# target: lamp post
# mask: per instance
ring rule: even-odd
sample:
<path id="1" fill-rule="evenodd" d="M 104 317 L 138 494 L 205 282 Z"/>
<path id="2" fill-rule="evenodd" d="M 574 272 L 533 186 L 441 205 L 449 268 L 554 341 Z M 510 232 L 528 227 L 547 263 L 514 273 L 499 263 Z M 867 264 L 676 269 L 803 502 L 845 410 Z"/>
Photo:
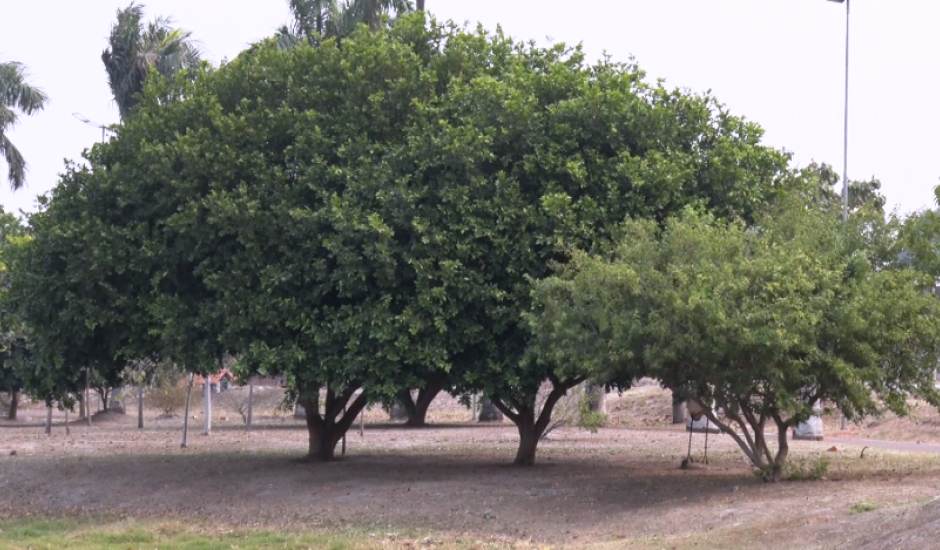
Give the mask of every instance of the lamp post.
<path id="1" fill-rule="evenodd" d="M 847 223 L 848 213 L 848 197 L 849 183 L 847 170 L 848 164 L 848 111 L 849 85 L 850 19 L 850 0 L 828 0 L 833 2 L 846 3 L 846 39 L 845 54 L 844 121 L 844 153 L 843 176 L 842 199 L 842 219 L 843 223 Z M 846 418 L 844 414 L 841 415 L 841 429 L 846 429 Z"/>
<path id="2" fill-rule="evenodd" d="M 105 133 L 108 129 L 106 125 L 96 123 L 88 119 L 79 113 L 75 112 L 71 114 L 73 116 L 82 122 L 90 126 L 101 129 L 101 142 L 105 142 Z"/>
<path id="3" fill-rule="evenodd" d="M 848 196 L 849 184 L 847 171 L 848 163 L 848 110 L 849 88 L 849 54 L 850 50 L 849 46 L 850 16 L 850 0 L 828 0 L 832 2 L 845 3 L 846 7 L 846 35 L 845 58 L 845 89 L 844 112 L 844 155 L 843 176 L 842 199 L 843 204 L 842 209 L 843 224 L 847 221 L 848 213 Z"/>

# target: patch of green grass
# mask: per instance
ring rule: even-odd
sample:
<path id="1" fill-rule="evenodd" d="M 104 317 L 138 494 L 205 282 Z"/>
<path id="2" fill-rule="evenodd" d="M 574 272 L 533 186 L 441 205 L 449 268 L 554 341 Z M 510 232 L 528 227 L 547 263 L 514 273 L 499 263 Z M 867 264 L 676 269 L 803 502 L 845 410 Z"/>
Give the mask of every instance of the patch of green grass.
<path id="1" fill-rule="evenodd" d="M 208 529 L 200 529 L 198 525 L 179 522 L 139 522 L 134 520 L 104 521 L 57 519 L 53 520 L 31 518 L 11 521 L 0 521 L 0 550 L 55 550 L 67 548 L 71 550 L 139 549 L 182 550 L 265 550 L 270 549 L 305 550 L 311 548 L 334 550 L 353 550 L 368 547 L 365 535 L 350 533 L 342 535 L 328 535 L 276 532 L 267 531 L 213 532 Z"/>
<path id="2" fill-rule="evenodd" d="M 849 512 L 851 514 L 859 514 L 875 510 L 879 507 L 877 505 L 871 502 L 865 501 L 854 503 Z"/>
<path id="3" fill-rule="evenodd" d="M 829 471 L 831 460 L 827 455 L 822 455 L 811 461 L 800 460 L 787 462 L 784 469 L 786 479 L 793 481 L 808 481 L 825 480 Z"/>

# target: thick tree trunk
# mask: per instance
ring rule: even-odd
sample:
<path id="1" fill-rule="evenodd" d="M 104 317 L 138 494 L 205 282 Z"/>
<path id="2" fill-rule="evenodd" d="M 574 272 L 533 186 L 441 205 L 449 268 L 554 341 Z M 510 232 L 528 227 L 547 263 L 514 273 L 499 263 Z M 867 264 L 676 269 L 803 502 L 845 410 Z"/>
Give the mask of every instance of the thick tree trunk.
<path id="1" fill-rule="evenodd" d="M 321 415 L 319 405 L 319 396 L 305 400 L 301 402 L 306 412 L 306 422 L 308 430 L 308 451 L 307 460 L 319 462 L 327 462 L 335 459 L 335 447 L 343 437 L 355 419 L 367 404 L 367 398 L 364 391 L 353 399 L 354 390 L 348 390 L 340 395 L 328 388 L 326 393 L 325 412 Z"/>
<path id="2" fill-rule="evenodd" d="M 194 383 L 194 373 L 191 375 L 187 390 L 185 402 L 183 432 L 182 437 L 181 448 L 187 448 L 188 424 L 190 413 L 190 407 L 192 391 Z"/>
<path id="3" fill-rule="evenodd" d="M 531 466 L 535 464 L 537 447 L 541 434 L 537 433 L 536 424 L 534 417 L 534 412 L 530 409 L 525 409 L 519 412 L 519 417 L 516 425 L 520 436 L 520 440 L 514 464 L 518 466 Z"/>
<path id="4" fill-rule="evenodd" d="M 426 419 L 428 410 L 435 397 L 443 390 L 443 383 L 438 380 L 432 380 L 427 383 L 425 387 L 419 389 L 417 399 L 412 399 L 411 391 L 403 391 L 400 395 L 400 399 L 407 414 L 408 419 L 405 425 L 413 427 L 422 427 L 426 425 Z"/>
<path id="5" fill-rule="evenodd" d="M 424 11 L 425 9 L 425 0 L 417 0 L 416 3 L 416 7 L 417 11 Z"/>
<path id="6" fill-rule="evenodd" d="M 52 417 L 52 405 L 47 403 L 47 412 L 45 424 L 45 435 L 51 435 Z"/>
<path id="7" fill-rule="evenodd" d="M 774 460 L 772 473 L 774 482 L 782 481 L 783 467 L 786 461 L 788 454 L 788 440 L 787 433 L 789 429 L 788 425 L 778 422 L 778 450 Z"/>
<path id="8" fill-rule="evenodd" d="M 91 394 L 89 386 L 89 374 L 86 368 L 85 377 L 85 382 L 86 382 L 82 401 L 85 407 L 85 416 L 87 424 L 90 428 L 92 424 L 91 417 L 92 414 L 91 409 Z"/>
<path id="9" fill-rule="evenodd" d="M 15 421 L 17 417 L 19 401 L 19 390 L 12 390 L 11 395 L 10 406 L 8 412 L 8 419 Z"/>
<path id="10" fill-rule="evenodd" d="M 553 410 L 559 399 L 565 395 L 568 390 L 584 381 L 584 377 L 578 377 L 562 381 L 555 377 L 551 377 L 552 389 L 542 405 L 542 409 L 536 418 L 536 412 L 533 406 L 517 401 L 512 401 L 512 409 L 499 399 L 493 399 L 492 403 L 496 407 L 517 426 L 520 436 L 520 441 L 514 464 L 518 466 L 531 466 L 535 464 L 536 454 L 538 443 L 550 424 Z"/>

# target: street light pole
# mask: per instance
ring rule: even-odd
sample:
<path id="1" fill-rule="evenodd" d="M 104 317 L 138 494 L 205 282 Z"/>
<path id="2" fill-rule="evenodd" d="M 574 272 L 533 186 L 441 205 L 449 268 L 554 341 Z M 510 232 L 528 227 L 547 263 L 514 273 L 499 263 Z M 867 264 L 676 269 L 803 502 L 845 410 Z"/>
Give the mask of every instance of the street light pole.
<path id="1" fill-rule="evenodd" d="M 847 222 L 849 201 L 848 193 L 849 189 L 848 171 L 848 128 L 849 112 L 848 108 L 849 94 L 849 69 L 850 37 L 850 0 L 829 0 L 832 1 L 846 4 L 846 35 L 845 58 L 844 117 L 844 152 L 843 176 L 842 199 L 842 220 L 844 225 Z M 841 416 L 841 429 L 846 430 L 846 417 L 844 413 Z"/>
<path id="2" fill-rule="evenodd" d="M 845 72 L 844 131 L 844 158 L 843 181 L 842 197 L 843 201 L 843 224 L 847 221 L 848 216 L 849 198 L 848 159 L 848 131 L 849 109 L 849 54 L 850 50 L 849 46 L 850 16 L 850 0 L 846 0 L 846 36 L 845 59 L 846 63 Z"/>
<path id="3" fill-rule="evenodd" d="M 850 0 L 828 0 L 831 1 L 846 4 L 846 35 L 845 58 L 845 86 L 844 91 L 845 95 L 844 104 L 844 155 L 843 176 L 842 199 L 842 218 L 844 224 L 847 220 L 848 216 L 849 196 L 848 163 L 848 128 L 849 112 L 848 108 L 849 102 L 849 69 L 850 37 Z"/>
<path id="4" fill-rule="evenodd" d="M 71 114 L 73 116 L 82 122 L 93 127 L 101 129 L 101 142 L 103 143 L 105 140 L 105 134 L 107 130 L 107 126 L 105 125 L 96 123 L 88 119 L 79 113 L 76 112 Z"/>

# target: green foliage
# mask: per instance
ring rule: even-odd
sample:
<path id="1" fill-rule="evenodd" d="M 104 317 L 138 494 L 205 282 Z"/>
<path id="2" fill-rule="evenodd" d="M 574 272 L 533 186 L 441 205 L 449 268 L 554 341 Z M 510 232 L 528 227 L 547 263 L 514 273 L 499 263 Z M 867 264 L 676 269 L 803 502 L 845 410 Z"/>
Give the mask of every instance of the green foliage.
<path id="1" fill-rule="evenodd" d="M 788 201 L 758 217 L 754 225 L 723 221 L 690 209 L 660 228 L 650 221 L 635 220 L 627 223 L 616 247 L 606 257 L 578 253 L 561 275 L 535 283 L 536 308 L 531 320 L 540 356 L 562 363 L 579 359 L 598 379 L 620 387 L 640 376 L 651 376 L 705 404 L 716 403 L 730 421 L 725 425 L 708 406 L 709 419 L 734 438 L 757 468 L 771 467 L 776 480 L 787 455 L 786 430 L 812 415 L 812 405 L 820 401 L 834 403 L 851 419 L 879 412 L 884 407 L 900 415 L 907 414 L 910 395 L 940 407 L 940 396 L 933 384 L 940 330 L 940 304 L 923 289 L 932 287 L 934 279 L 914 270 L 885 263 L 882 257 L 892 234 L 862 211 L 843 227 L 837 215 Z M 765 424 L 776 423 L 779 438 L 777 454 L 772 454 L 763 435 Z"/>
<path id="2" fill-rule="evenodd" d="M 752 218 L 756 209 L 790 190 L 787 155 L 760 145 L 761 128 L 727 113 L 715 99 L 648 83 L 636 64 L 587 63 L 580 49 L 557 44 L 546 49 L 515 42 L 498 32 L 464 31 L 415 13 L 373 33 L 364 25 L 345 38 L 281 49 L 275 39 L 254 46 L 218 71 L 205 67 L 167 82 L 153 79 L 140 97 L 137 115 L 126 119 L 113 140 L 90 151 L 88 168 L 71 165 L 43 211 L 30 221 L 37 238 L 20 255 L 24 273 L 15 286 L 15 301 L 35 331 L 38 352 L 59 370 L 88 363 L 105 373 L 133 359 L 156 356 L 196 370 L 211 370 L 227 355 L 239 355 L 247 371 L 287 375 L 295 396 L 317 411 L 321 386 L 328 387 L 325 425 L 331 425 L 360 386 L 367 390 L 337 425 L 341 431 L 367 399 L 393 398 L 401 391 L 442 377 L 459 391 L 483 391 L 529 433 L 545 431 L 556 400 L 584 379 L 581 364 L 527 353 L 533 335 L 522 314 L 531 308 L 530 279 L 549 276 L 552 262 L 566 262 L 570 249 L 603 250 L 627 216 L 660 221 L 692 204 L 724 217 Z M 554 386 L 539 417 L 533 414 L 538 388 L 548 379 Z M 34 305 L 25 298 L 42 287 L 46 295 Z"/>
<path id="3" fill-rule="evenodd" d="M 789 461 L 784 468 L 784 478 L 791 481 L 812 481 L 825 480 L 829 470 L 831 460 L 828 455 L 822 455 L 808 463 L 804 461 Z M 769 472 L 764 472 L 764 479 L 768 476 Z"/>
<path id="4" fill-rule="evenodd" d="M 172 18 L 159 16 L 145 26 L 143 19 L 143 6 L 132 2 L 125 8 L 117 10 L 116 23 L 112 25 L 108 47 L 101 55 L 107 73 L 110 87 L 122 119 L 126 119 L 135 107 L 149 74 L 153 71 L 164 77 L 169 77 L 182 70 L 193 69 L 199 65 L 200 53 L 191 38 L 190 32 L 172 27 Z"/>
<path id="5" fill-rule="evenodd" d="M 0 550 L 13 550 L 23 548 L 45 549 L 66 548 L 77 550 L 103 550 L 115 548 L 159 548 L 165 550 L 228 550 L 232 548 L 243 550 L 260 550 L 272 548 L 320 548 L 336 550 L 367 548 L 375 542 L 364 533 L 350 532 L 335 534 L 310 534 L 257 530 L 207 534 L 212 529 L 202 529 L 202 533 L 179 523 L 105 519 L 85 520 L 55 519 L 24 519 L 0 521 L 3 536 L 0 540 Z"/>
<path id="6" fill-rule="evenodd" d="M 16 62 L 0 62 L 0 158 L 4 159 L 8 166 L 8 180 L 12 189 L 16 190 L 25 185 L 25 181 L 27 164 L 22 155 L 12 142 L 7 134 L 18 122 L 18 111 L 29 116 L 44 107 L 48 99 L 43 91 L 27 83 L 27 71 L 23 64 Z"/>
<path id="7" fill-rule="evenodd" d="M 879 509 L 877 505 L 871 502 L 867 501 L 863 501 L 855 503 L 851 506 L 849 513 L 852 514 L 859 514 L 876 510 Z"/>

